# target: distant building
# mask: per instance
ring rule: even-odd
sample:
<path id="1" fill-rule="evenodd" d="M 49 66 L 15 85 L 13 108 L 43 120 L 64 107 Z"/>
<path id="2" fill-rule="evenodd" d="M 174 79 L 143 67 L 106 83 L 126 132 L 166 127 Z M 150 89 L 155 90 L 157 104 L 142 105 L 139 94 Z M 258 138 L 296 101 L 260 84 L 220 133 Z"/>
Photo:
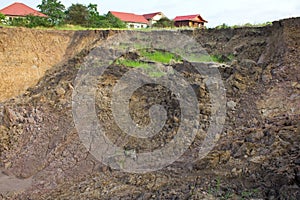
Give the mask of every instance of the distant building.
<path id="1" fill-rule="evenodd" d="M 166 17 L 162 12 L 158 12 L 154 13 L 151 13 L 142 15 L 148 20 L 148 23 L 151 28 L 152 26 L 152 25 L 156 23 L 158 21 L 163 18 L 167 18 Z"/>
<path id="2" fill-rule="evenodd" d="M 148 22 L 146 18 L 142 15 L 139 15 L 131 13 L 119 12 L 113 11 L 109 11 L 112 15 L 118 18 L 122 21 L 126 23 L 128 28 L 144 28 L 148 27 Z"/>
<path id="3" fill-rule="evenodd" d="M 172 21 L 174 21 L 174 25 L 177 27 L 194 27 L 192 28 L 200 27 L 198 28 L 204 27 L 204 24 L 208 22 L 202 18 L 199 14 L 197 14 L 195 15 L 178 16 Z"/>
<path id="4" fill-rule="evenodd" d="M 0 10 L 0 13 L 4 14 L 8 19 L 18 18 L 23 17 L 25 17 L 29 15 L 37 16 L 42 17 L 46 17 L 48 16 L 44 14 L 22 3 L 20 3 L 16 2 Z"/>

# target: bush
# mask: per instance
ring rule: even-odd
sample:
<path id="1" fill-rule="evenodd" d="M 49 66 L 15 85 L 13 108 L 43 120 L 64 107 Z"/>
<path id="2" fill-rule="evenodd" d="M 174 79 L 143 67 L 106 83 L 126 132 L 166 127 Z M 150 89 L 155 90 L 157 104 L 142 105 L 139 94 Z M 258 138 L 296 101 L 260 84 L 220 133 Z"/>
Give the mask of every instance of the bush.
<path id="1" fill-rule="evenodd" d="M 27 23 L 25 26 L 29 28 L 42 27 L 50 27 L 52 26 L 50 22 L 47 18 L 34 16 L 30 15 L 29 15 L 26 17 Z"/>
<path id="2" fill-rule="evenodd" d="M 0 24 L 1 24 L 5 21 L 5 17 L 6 18 L 4 14 L 0 13 Z"/>
<path id="3" fill-rule="evenodd" d="M 214 28 L 219 29 L 228 29 L 232 28 L 228 25 L 224 23 L 223 24 L 216 27 Z"/>
<path id="4" fill-rule="evenodd" d="M 10 20 L 9 19 L 8 25 L 13 26 L 21 27 L 25 27 L 28 23 L 27 19 L 25 18 L 14 18 Z"/>
<path id="5" fill-rule="evenodd" d="M 153 27 L 160 28 L 169 28 L 174 27 L 174 22 L 171 20 L 167 18 L 162 18 L 154 24 L 153 23 Z"/>
<path id="6" fill-rule="evenodd" d="M 8 25 L 12 26 L 23 27 L 31 28 L 40 27 L 51 27 L 51 23 L 49 22 L 47 18 L 41 17 L 30 15 L 29 15 L 24 18 L 13 18 L 13 19 L 8 21 Z"/>

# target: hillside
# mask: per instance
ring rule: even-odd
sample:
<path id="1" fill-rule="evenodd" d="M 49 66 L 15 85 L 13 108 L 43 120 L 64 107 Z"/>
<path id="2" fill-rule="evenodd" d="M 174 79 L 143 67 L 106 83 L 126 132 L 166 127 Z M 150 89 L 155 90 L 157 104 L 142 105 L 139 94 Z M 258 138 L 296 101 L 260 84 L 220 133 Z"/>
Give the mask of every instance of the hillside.
<path id="1" fill-rule="evenodd" d="M 177 33 L 193 38 L 209 55 L 217 57 L 223 62 L 213 66 L 217 66 L 221 76 L 226 94 L 226 114 L 224 126 L 215 146 L 204 159 L 195 159 L 205 132 L 210 124 L 209 120 L 215 111 L 211 109 L 214 102 L 209 100 L 212 97 L 205 82 L 206 78 L 198 74 L 190 61 L 170 62 L 159 67 L 164 72 L 166 66 L 180 73 L 192 87 L 197 97 L 201 128 L 186 153 L 170 166 L 153 172 L 141 173 L 127 173 L 122 171 L 122 165 L 117 169 L 104 165 L 90 153 L 82 143 L 74 115 L 86 115 L 72 110 L 79 68 L 84 65 L 91 56 L 106 55 L 100 47 L 114 37 L 123 31 L 80 31 L 74 32 L 33 30 L 29 29 L 0 29 L 1 96 L 0 113 L 0 168 L 3 172 L 0 176 L 0 196 L 4 199 L 249 199 L 257 198 L 280 199 L 300 199 L 300 61 L 300 18 L 292 18 L 274 22 L 272 26 L 257 28 L 246 28 L 215 30 L 182 30 Z M 91 75 L 95 88 L 95 111 L 109 139 L 124 149 L 124 154 L 131 156 L 151 150 L 161 148 L 171 141 L 184 120 L 178 119 L 183 111 L 179 109 L 181 105 L 168 88 L 153 84 L 147 84 L 133 93 L 129 103 L 130 115 L 137 124 L 145 126 L 150 123 L 149 108 L 156 104 L 163 105 L 166 110 L 167 121 L 160 133 L 148 139 L 139 139 L 129 136 L 115 123 L 111 104 L 113 89 L 130 68 L 113 62 L 101 76 L 92 70 Z M 154 31 L 141 34 L 150 37 L 162 38 L 166 35 L 176 33 L 165 31 Z M 139 52 L 129 52 L 122 57 L 138 62 L 144 59 Z M 128 30 L 128 35 L 139 35 Z M 208 69 L 213 64 L 203 63 Z M 169 38 L 170 42 L 179 42 Z M 121 121 L 127 121 L 125 116 Z"/>

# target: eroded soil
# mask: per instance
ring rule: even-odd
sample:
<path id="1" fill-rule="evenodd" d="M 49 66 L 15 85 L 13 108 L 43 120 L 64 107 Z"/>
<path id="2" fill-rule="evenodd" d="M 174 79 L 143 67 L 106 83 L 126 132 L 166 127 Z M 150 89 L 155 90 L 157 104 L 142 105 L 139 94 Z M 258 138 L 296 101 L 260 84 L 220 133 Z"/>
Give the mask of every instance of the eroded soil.
<path id="1" fill-rule="evenodd" d="M 67 45 L 65 52 L 59 54 L 68 56 L 55 58 L 59 62 L 47 63 L 53 65 L 41 78 L 36 85 L 32 83 L 27 91 L 18 97 L 0 103 L 0 150 L 2 175 L 0 181 L 5 180 L 8 184 L 17 185 L 16 191 L 0 191 L 2 199 L 250 199 L 256 198 L 279 199 L 300 199 L 300 71 L 299 64 L 300 46 L 300 18 L 275 21 L 271 27 L 215 30 L 181 31 L 195 38 L 206 50 L 211 55 L 221 55 L 225 58 L 234 57 L 218 67 L 226 89 L 227 105 L 226 122 L 219 140 L 214 148 L 204 159 L 192 161 L 204 136 L 200 132 L 186 153 L 175 163 L 158 171 L 141 174 L 132 174 L 113 169 L 103 164 L 93 157 L 81 142 L 73 121 L 72 104 L 72 94 L 78 68 L 92 49 L 117 32 L 109 31 L 92 31 L 69 33 L 52 33 L 67 35 L 68 41 L 64 41 Z M 150 105 L 159 103 L 168 110 L 168 120 L 162 132 L 149 140 L 136 140 L 127 136 L 114 122 L 110 106 L 111 92 L 118 79 L 130 69 L 126 67 L 112 64 L 97 84 L 96 106 L 99 120 L 104 124 L 112 141 L 123 147 L 124 151 L 133 149 L 137 152 L 152 150 L 169 142 L 180 123 L 178 103 L 170 91 L 157 85 L 147 85 L 135 92 L 131 99 L 130 107 L 133 119 L 140 124 L 149 124 L 148 110 Z M 206 131 L 206 124 L 211 113 L 210 109 L 209 94 L 201 76 L 194 72 L 191 64 L 187 62 L 170 64 L 172 68 L 180 72 L 193 87 L 199 101 L 200 119 L 203 125 L 202 132 Z M 9 48 L 0 44 L 5 53 L 9 53 Z M 28 33 L 32 30 L 17 30 Z M 40 30 L 36 35 L 45 34 Z M 37 55 L 42 50 L 36 49 Z"/>

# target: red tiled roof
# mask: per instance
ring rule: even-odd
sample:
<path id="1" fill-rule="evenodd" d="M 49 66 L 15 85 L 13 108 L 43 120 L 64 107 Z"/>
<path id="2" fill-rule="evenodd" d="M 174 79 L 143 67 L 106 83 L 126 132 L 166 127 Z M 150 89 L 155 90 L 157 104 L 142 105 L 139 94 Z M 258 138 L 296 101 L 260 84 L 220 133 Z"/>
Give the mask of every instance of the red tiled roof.
<path id="1" fill-rule="evenodd" d="M 32 15 L 42 17 L 46 17 L 48 16 L 44 14 L 22 3 L 20 3 L 16 2 L 0 10 L 0 14 L 1 13 L 7 16 L 21 16 L 23 17 L 28 15 Z"/>
<path id="2" fill-rule="evenodd" d="M 155 13 L 151 13 L 142 15 L 148 20 L 151 19 L 155 16 L 159 14 L 161 14 L 161 12 L 157 12 Z"/>
<path id="3" fill-rule="evenodd" d="M 141 23 L 148 24 L 148 22 L 144 16 L 142 15 L 138 15 L 131 13 L 120 12 L 110 11 L 111 14 L 123 21 L 126 22 Z"/>
<path id="4" fill-rule="evenodd" d="M 197 15 L 193 15 L 179 16 L 175 17 L 174 21 L 189 21 L 204 22 L 208 22 L 202 18 L 199 14 L 195 14 Z"/>

